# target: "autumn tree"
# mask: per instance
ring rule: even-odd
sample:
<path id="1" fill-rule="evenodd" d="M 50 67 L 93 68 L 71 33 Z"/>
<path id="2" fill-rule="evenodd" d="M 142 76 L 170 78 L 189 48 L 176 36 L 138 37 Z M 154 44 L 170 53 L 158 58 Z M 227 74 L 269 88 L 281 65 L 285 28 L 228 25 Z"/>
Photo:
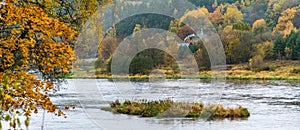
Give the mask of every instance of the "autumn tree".
<path id="1" fill-rule="evenodd" d="M 266 21 L 268 25 L 268 27 L 273 28 L 276 26 L 279 16 L 280 18 L 280 13 L 281 13 L 283 9 L 283 4 L 287 1 L 285 0 L 278 0 L 276 1 L 270 1 L 268 8 L 266 12 Z"/>
<path id="2" fill-rule="evenodd" d="M 237 63 L 242 62 L 242 57 L 243 59 L 242 55 L 239 54 L 243 54 L 238 51 L 242 51 L 239 49 L 242 47 L 241 42 L 239 38 L 237 38 L 235 39 L 230 41 L 227 48 L 226 47 L 226 52 L 227 58 L 230 64 L 231 63 Z"/>
<path id="3" fill-rule="evenodd" d="M 103 40 L 103 36 L 102 23 L 100 19 L 100 16 L 90 17 L 98 10 L 100 6 L 103 6 L 113 1 L 114 0 L 74 0 L 70 1 L 62 0 L 44 0 L 40 1 L 40 0 L 36 1 L 32 0 L 19 0 L 17 5 L 24 5 L 22 6 L 30 5 L 34 5 L 43 9 L 46 14 L 50 17 L 57 19 L 67 25 L 74 30 L 82 32 L 76 41 L 76 55 L 78 59 L 93 58 L 97 57 L 97 49 L 95 49 L 95 46 L 102 46 L 101 41 Z"/>
<path id="4" fill-rule="evenodd" d="M 46 14 L 50 17 L 55 18 L 64 23 L 73 29 L 79 32 L 81 28 L 85 23 L 89 17 L 97 11 L 98 7 L 104 5 L 113 1 L 114 0 L 74 0 L 70 1 L 64 0 L 19 0 L 17 4 L 26 6 L 30 4 L 30 5 L 34 5 L 43 9 Z"/>
<path id="5" fill-rule="evenodd" d="M 267 59 L 271 59 L 273 57 L 273 53 L 274 43 L 272 42 L 263 42 L 265 43 L 261 43 L 254 45 L 255 51 L 255 53 L 254 58 L 255 56 L 259 56 L 263 59 L 261 60 Z"/>
<path id="6" fill-rule="evenodd" d="M 140 24 L 136 24 L 136 25 L 133 30 L 134 34 L 135 33 L 139 31 L 143 29 L 142 28 Z"/>
<path id="7" fill-rule="evenodd" d="M 179 20 L 179 24 L 181 25 L 185 25 L 190 26 L 197 25 L 199 28 L 198 27 L 199 31 L 201 27 L 205 32 L 206 30 L 207 29 L 211 27 L 209 23 L 209 19 L 207 19 L 207 17 L 209 14 L 209 13 L 205 7 L 200 7 L 202 8 L 199 8 L 195 10 L 187 11 Z"/>
<path id="8" fill-rule="evenodd" d="M 281 34 L 285 37 L 290 34 L 291 31 L 295 29 L 294 24 L 293 26 L 292 20 L 294 19 L 296 11 L 296 9 L 292 8 L 293 9 L 288 9 L 281 13 L 281 15 L 278 20 L 278 24 L 276 26 L 273 30 L 274 34 L 276 32 L 282 33 Z"/>
<path id="9" fill-rule="evenodd" d="M 208 18 L 210 19 L 208 20 L 210 20 L 214 23 L 218 25 L 220 25 L 224 23 L 224 17 L 221 12 L 221 8 L 219 6 L 214 12 L 210 14 Z"/>
<path id="10" fill-rule="evenodd" d="M 267 24 L 265 20 L 263 19 L 258 19 L 260 20 L 256 20 L 253 24 L 252 28 L 252 32 L 255 34 L 261 34 L 267 31 Z"/>
<path id="11" fill-rule="evenodd" d="M 59 83 L 63 80 L 61 78 L 65 77 L 69 74 L 71 67 L 71 63 L 74 59 L 74 52 L 70 44 L 74 42 L 77 32 L 73 30 L 63 23 L 56 19 L 51 18 L 44 12 L 42 8 L 30 4 L 26 5 L 19 5 L 11 0 L 7 0 L 6 5 L 0 12 L 0 63 L 0 104 L 1 114 L 6 114 L 10 112 L 20 113 L 26 116 L 30 116 L 33 112 L 38 113 L 38 107 L 41 107 L 49 112 L 55 113 L 59 116 L 65 115 L 60 108 L 54 105 L 46 94 L 50 92 L 55 87 L 55 83 Z M 11 127 L 15 128 L 17 123 L 15 119 L 9 118 L 11 122 Z M 42 75 L 39 79 L 35 76 L 38 74 Z"/>
<path id="12" fill-rule="evenodd" d="M 239 11 L 239 9 L 235 6 L 232 5 L 232 6 L 227 7 L 226 13 L 224 15 L 224 19 L 225 23 L 229 24 L 233 24 L 239 22 L 241 22 L 243 19 L 243 15 L 241 11 Z"/>
<path id="13" fill-rule="evenodd" d="M 210 14 L 209 13 L 208 9 L 206 7 L 202 7 L 198 9 L 206 15 Z"/>
<path id="14" fill-rule="evenodd" d="M 227 63 L 232 64 L 247 62 L 252 56 L 252 52 L 254 51 L 253 46 L 254 42 L 255 44 L 255 39 L 252 33 L 248 32 L 249 31 L 232 30 L 229 30 L 225 31 L 220 31 L 219 34 L 222 42 L 225 49 L 225 51 Z"/>

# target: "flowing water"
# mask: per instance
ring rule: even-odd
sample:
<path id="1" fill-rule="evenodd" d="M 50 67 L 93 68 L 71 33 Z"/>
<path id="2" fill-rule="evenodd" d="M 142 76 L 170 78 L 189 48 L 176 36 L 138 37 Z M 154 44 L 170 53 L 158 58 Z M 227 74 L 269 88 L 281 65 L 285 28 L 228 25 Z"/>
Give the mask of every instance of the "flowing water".
<path id="1" fill-rule="evenodd" d="M 102 79 L 82 79 L 78 80 L 68 80 L 68 84 L 64 84 L 60 90 L 55 95 L 50 95 L 53 102 L 59 106 L 75 104 L 77 108 L 66 111 L 68 118 L 57 117 L 49 113 L 45 113 L 43 126 L 43 112 L 41 109 L 39 114 L 32 116 L 29 130 L 41 129 L 42 125 L 45 130 L 71 129 L 76 130 L 87 129 L 91 130 L 104 129 L 120 129 L 127 130 L 135 129 L 139 130 L 144 129 L 159 129 L 168 130 L 173 129 L 177 130 L 184 129 L 188 130 L 192 129 L 196 130 L 201 129 L 239 129 L 243 130 L 248 129 L 282 129 L 295 130 L 300 129 L 300 82 L 272 81 L 222 81 L 217 83 L 213 82 L 189 80 L 166 80 L 147 82 L 119 82 L 117 83 Z M 240 105 L 247 108 L 251 114 L 249 118 L 245 119 L 234 120 L 224 119 L 226 120 L 209 121 L 198 119 L 170 118 L 143 118 L 135 116 L 131 116 L 120 114 L 114 114 L 110 112 L 100 110 L 101 107 L 108 106 L 108 103 L 117 99 L 122 100 L 128 99 L 132 100 L 137 99 L 146 99 L 150 100 L 169 99 L 177 101 L 204 102 L 205 104 L 216 103 L 231 107 L 236 107 Z"/>

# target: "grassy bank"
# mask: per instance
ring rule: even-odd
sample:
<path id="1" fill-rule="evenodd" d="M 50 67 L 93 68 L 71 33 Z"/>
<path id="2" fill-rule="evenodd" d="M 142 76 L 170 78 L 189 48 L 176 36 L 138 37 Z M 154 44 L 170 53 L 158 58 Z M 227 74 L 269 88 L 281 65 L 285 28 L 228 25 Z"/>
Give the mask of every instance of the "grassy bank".
<path id="1" fill-rule="evenodd" d="M 251 68 L 246 64 L 228 65 L 226 70 L 222 72 L 226 75 L 216 76 L 213 75 L 216 75 L 221 72 L 205 71 L 201 71 L 198 76 L 188 76 L 175 74 L 163 76 L 161 75 L 151 75 L 150 79 L 151 78 L 155 78 L 160 79 L 158 78 L 173 79 L 206 79 L 221 78 L 225 78 L 231 80 L 300 80 L 300 61 L 269 61 L 264 64 L 261 68 Z M 87 79 L 85 78 L 96 79 L 94 78 L 103 79 L 112 79 L 111 75 L 102 73 L 98 73 L 102 71 L 101 69 L 96 69 L 92 66 L 87 66 L 83 68 L 85 69 L 80 69 L 74 70 L 74 75 L 68 78 L 80 78 Z M 132 76 L 129 76 L 130 80 L 135 81 L 147 81 L 149 80 L 149 76 L 145 75 L 136 75 Z M 129 77 L 123 76 L 119 76 L 114 78 L 124 79 Z"/>
<path id="2" fill-rule="evenodd" d="M 176 117 L 199 118 L 206 119 L 210 120 L 219 119 L 231 118 L 229 119 L 242 118 L 246 118 L 250 116 L 250 114 L 247 109 L 240 106 L 236 108 L 225 108 L 224 106 L 220 105 L 205 105 L 201 103 L 174 102 L 174 101 L 169 100 L 151 101 L 142 100 L 138 101 L 126 101 L 122 103 L 121 104 L 118 100 L 112 103 L 111 102 L 110 107 L 104 108 L 101 109 L 103 110 L 112 111 L 110 112 L 132 115 L 137 115 L 143 117 Z"/>
<path id="3" fill-rule="evenodd" d="M 266 62 L 258 68 L 250 68 L 249 69 L 248 64 L 244 64 L 232 65 L 230 69 L 226 70 L 227 79 L 239 79 L 244 80 L 242 79 L 253 80 L 300 80 L 300 61 L 269 61 L 267 62 Z M 199 75 L 205 75 L 203 71 L 203 73 Z"/>

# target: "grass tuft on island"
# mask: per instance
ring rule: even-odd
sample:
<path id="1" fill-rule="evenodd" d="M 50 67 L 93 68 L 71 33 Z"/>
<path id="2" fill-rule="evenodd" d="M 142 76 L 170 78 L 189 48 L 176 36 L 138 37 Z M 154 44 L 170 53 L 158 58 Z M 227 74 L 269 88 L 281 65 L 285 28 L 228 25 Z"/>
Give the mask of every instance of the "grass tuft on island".
<path id="1" fill-rule="evenodd" d="M 247 108 L 242 108 L 244 107 L 240 106 L 236 108 L 226 108 L 222 105 L 217 104 L 215 105 L 210 104 L 205 106 L 203 103 L 195 103 L 179 102 L 175 102 L 171 100 L 148 101 L 147 100 L 131 101 L 128 100 L 122 103 L 119 102 L 119 100 L 113 101 L 115 102 L 110 103 L 110 107 L 101 108 L 103 109 L 101 110 L 109 111 L 115 113 L 133 115 L 137 115 L 143 117 L 177 117 L 196 118 L 200 118 L 209 120 L 222 119 L 228 118 L 231 119 L 243 118 L 247 118 L 251 115 L 250 114 Z"/>

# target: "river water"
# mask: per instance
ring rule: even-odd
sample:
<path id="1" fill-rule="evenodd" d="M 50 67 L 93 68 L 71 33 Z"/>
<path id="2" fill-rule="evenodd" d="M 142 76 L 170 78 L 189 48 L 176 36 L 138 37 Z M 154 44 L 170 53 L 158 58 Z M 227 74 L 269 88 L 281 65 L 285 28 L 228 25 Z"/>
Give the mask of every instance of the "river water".
<path id="1" fill-rule="evenodd" d="M 45 113 L 43 126 L 43 112 L 41 109 L 39 114 L 31 116 L 31 123 L 29 129 L 41 129 L 42 125 L 45 130 L 71 129 L 76 130 L 87 129 L 92 130 L 105 129 L 109 130 L 113 129 L 117 130 L 121 129 L 126 130 L 137 129 L 135 130 L 147 129 L 178 130 L 185 129 L 189 130 L 208 129 L 281 129 L 295 130 L 300 129 L 300 82 L 274 81 L 221 81 L 217 83 L 208 81 L 182 80 L 160 80 L 148 82 L 113 82 L 102 79 L 71 79 L 68 83 L 63 85 L 60 91 L 51 96 L 52 101 L 59 106 L 70 105 L 76 105 L 75 109 L 65 111 L 67 118 L 57 117 L 49 113 Z M 216 103 L 231 107 L 236 107 L 240 105 L 247 108 L 251 114 L 249 118 L 237 120 L 226 120 L 208 121 L 199 119 L 169 118 L 142 118 L 135 116 L 131 116 L 120 114 L 115 114 L 100 110 L 101 107 L 108 106 L 108 103 L 117 99 L 122 100 L 128 99 L 132 100 L 141 99 L 155 100 L 164 99 L 171 99 L 176 101 L 203 102 L 206 104 Z"/>

